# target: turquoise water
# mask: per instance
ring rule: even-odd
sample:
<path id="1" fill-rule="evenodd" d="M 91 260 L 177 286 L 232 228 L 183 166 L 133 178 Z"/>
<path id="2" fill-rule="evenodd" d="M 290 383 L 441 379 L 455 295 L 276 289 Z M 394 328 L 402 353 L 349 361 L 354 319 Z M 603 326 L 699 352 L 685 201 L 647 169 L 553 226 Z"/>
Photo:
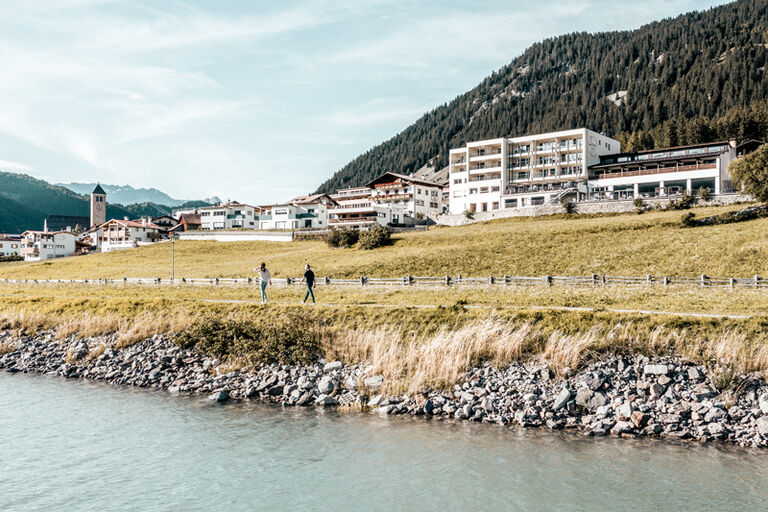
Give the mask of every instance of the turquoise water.
<path id="1" fill-rule="evenodd" d="M 522 431 L 491 425 L 443 422 L 401 417 L 384 418 L 311 409 L 288 409 L 260 404 L 214 406 L 200 399 L 52 377 L 0 374 L 0 510 L 186 510 L 765 510 L 768 505 L 768 452 L 722 447 L 590 438 L 542 431 Z"/>

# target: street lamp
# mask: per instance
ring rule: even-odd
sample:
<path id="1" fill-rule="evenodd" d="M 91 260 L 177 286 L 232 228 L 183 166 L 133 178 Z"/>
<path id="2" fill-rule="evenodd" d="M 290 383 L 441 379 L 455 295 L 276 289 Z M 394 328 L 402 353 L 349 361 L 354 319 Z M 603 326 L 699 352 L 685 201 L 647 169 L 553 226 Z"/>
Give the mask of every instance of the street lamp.
<path id="1" fill-rule="evenodd" d="M 174 283 L 175 275 L 175 243 L 176 233 L 172 232 L 171 238 L 172 256 L 172 270 L 171 281 L 172 285 Z"/>

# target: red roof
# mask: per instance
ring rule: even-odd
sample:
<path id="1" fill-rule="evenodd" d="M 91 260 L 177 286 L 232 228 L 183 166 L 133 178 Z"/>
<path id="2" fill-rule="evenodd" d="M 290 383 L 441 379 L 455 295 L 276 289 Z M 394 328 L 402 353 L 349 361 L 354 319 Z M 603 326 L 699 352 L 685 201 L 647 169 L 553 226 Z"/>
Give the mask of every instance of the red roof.
<path id="1" fill-rule="evenodd" d="M 126 220 L 112 219 L 99 226 L 101 227 L 105 226 L 113 222 L 115 222 L 131 228 L 146 228 L 162 230 L 163 228 L 154 224 L 150 222 L 143 223 L 142 221 L 138 220 Z"/>

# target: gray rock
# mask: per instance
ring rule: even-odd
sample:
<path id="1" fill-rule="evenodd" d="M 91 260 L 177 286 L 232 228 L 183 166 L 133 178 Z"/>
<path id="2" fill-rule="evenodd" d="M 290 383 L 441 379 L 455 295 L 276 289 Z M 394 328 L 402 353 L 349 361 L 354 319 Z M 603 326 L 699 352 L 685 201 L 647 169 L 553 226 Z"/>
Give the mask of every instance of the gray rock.
<path id="1" fill-rule="evenodd" d="M 378 406 L 382 403 L 383 399 L 384 398 L 382 394 L 372 396 L 368 402 L 367 401 L 367 406 L 371 408 L 374 408 Z"/>
<path id="2" fill-rule="evenodd" d="M 208 400 L 214 402 L 218 403 L 222 403 L 226 402 L 230 399 L 230 395 L 229 391 L 222 390 L 224 391 L 218 391 L 213 393 L 208 396 Z"/>
<path id="3" fill-rule="evenodd" d="M 343 367 L 343 363 L 340 361 L 334 361 L 328 363 L 324 365 L 323 369 L 324 373 L 328 373 L 334 371 L 339 370 Z"/>
<path id="4" fill-rule="evenodd" d="M 617 417 L 625 420 L 630 419 L 632 415 L 633 409 L 632 405 L 626 402 L 621 405 L 617 407 L 615 412 Z"/>
<path id="5" fill-rule="evenodd" d="M 599 392 L 594 392 L 593 396 L 588 400 L 587 405 L 588 410 L 594 410 L 598 408 L 605 405 L 607 401 L 606 397 L 604 393 L 597 391 Z"/>
<path id="6" fill-rule="evenodd" d="M 758 400 L 758 405 L 763 415 L 764 414 L 768 414 L 768 395 L 762 395 Z"/>
<path id="7" fill-rule="evenodd" d="M 690 367 L 687 371 L 688 378 L 693 381 L 697 381 L 702 378 L 702 375 L 698 368 L 694 367 Z"/>
<path id="8" fill-rule="evenodd" d="M 570 390 L 564 387 L 554 400 L 553 409 L 556 411 L 561 409 L 566 406 L 566 404 L 570 401 L 572 394 Z"/>
<path id="9" fill-rule="evenodd" d="M 762 416 L 758 418 L 756 423 L 757 431 L 760 435 L 768 436 L 768 416 Z"/>
<path id="10" fill-rule="evenodd" d="M 383 375 L 374 375 L 376 376 L 367 377 L 363 382 L 366 387 L 373 390 L 378 389 L 382 386 L 384 379 Z"/>
<path id="11" fill-rule="evenodd" d="M 590 400 L 593 397 L 594 393 L 592 390 L 586 387 L 582 387 L 577 391 L 575 400 L 576 404 L 583 407 L 587 407 Z"/>
<path id="12" fill-rule="evenodd" d="M 336 398 L 324 394 L 320 394 L 315 400 L 315 404 L 318 405 L 327 406 L 338 405 L 338 402 Z"/>
<path id="13" fill-rule="evenodd" d="M 334 379 L 329 376 L 325 376 L 318 382 L 318 391 L 322 394 L 331 395 L 336 389 L 336 383 Z"/>
<path id="14" fill-rule="evenodd" d="M 665 364 L 646 364 L 644 367 L 644 374 L 649 375 L 667 375 L 668 371 L 668 366 Z"/>

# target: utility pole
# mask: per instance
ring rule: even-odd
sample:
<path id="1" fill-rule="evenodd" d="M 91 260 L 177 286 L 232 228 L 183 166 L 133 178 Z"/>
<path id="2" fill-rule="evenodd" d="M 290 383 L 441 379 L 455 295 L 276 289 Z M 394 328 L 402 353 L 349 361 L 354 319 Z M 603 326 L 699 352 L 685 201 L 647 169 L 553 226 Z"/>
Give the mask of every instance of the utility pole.
<path id="1" fill-rule="evenodd" d="M 175 242 L 176 234 L 172 233 L 171 237 L 172 255 L 172 271 L 171 280 L 172 284 L 174 283 L 175 275 Z"/>

